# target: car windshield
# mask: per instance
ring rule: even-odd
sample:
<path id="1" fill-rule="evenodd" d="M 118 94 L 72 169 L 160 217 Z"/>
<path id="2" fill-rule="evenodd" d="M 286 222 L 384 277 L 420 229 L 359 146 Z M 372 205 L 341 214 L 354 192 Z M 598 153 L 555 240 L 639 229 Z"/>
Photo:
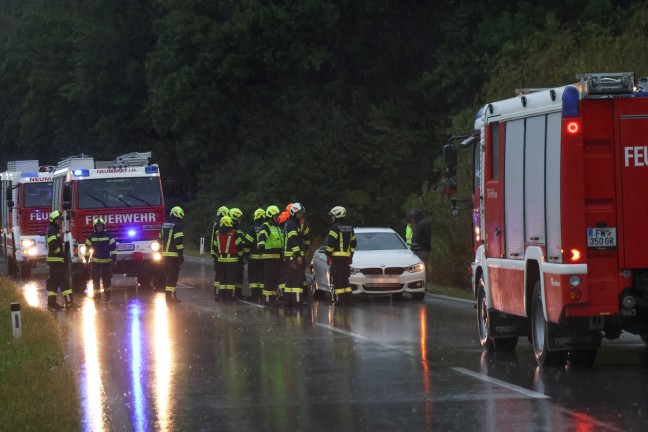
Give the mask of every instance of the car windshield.
<path id="1" fill-rule="evenodd" d="M 407 249 L 406 245 L 396 233 L 382 232 L 366 232 L 360 233 L 356 232 L 357 247 L 356 248 L 357 251 L 379 250 L 396 250 Z"/>
<path id="2" fill-rule="evenodd" d="M 147 206 L 158 206 L 162 204 L 158 177 L 133 177 L 131 178 L 97 179 L 80 181 L 78 191 L 79 209 L 107 208 L 117 208 Z"/>
<path id="3" fill-rule="evenodd" d="M 24 207 L 28 208 L 51 207 L 52 202 L 52 182 L 40 182 L 36 183 L 32 183 L 24 184 Z"/>

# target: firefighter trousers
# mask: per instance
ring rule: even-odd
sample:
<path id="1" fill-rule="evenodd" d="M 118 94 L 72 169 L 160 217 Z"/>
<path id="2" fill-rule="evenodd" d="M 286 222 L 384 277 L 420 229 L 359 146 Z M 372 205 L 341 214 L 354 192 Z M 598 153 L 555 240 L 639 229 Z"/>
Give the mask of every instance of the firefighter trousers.
<path id="1" fill-rule="evenodd" d="M 179 257 L 172 257 L 167 256 L 163 257 L 165 277 L 165 291 L 168 293 L 175 293 L 178 279 L 179 278 L 180 264 Z"/>
<path id="2" fill-rule="evenodd" d="M 64 296 L 66 303 L 72 302 L 72 291 L 68 284 L 68 282 L 65 263 L 55 262 L 48 263 L 49 271 L 49 275 L 46 283 L 46 287 L 48 295 L 48 305 L 56 303 L 57 291 L 60 289 L 63 296 Z"/>
<path id="3" fill-rule="evenodd" d="M 248 262 L 248 283 L 250 290 L 250 296 L 253 301 L 260 301 L 262 298 L 262 292 L 264 285 L 264 264 L 262 259 L 258 259 L 250 258 Z"/>
<path id="4" fill-rule="evenodd" d="M 281 276 L 283 261 L 279 258 L 266 258 L 264 261 L 264 282 L 263 293 L 266 303 L 274 301 L 278 293 L 279 284 Z"/>
<path id="5" fill-rule="evenodd" d="M 286 274 L 286 287 L 284 293 L 284 304 L 287 306 L 298 306 L 303 304 L 303 286 L 304 288 L 306 278 L 304 264 L 300 265 L 292 261 L 287 261 L 285 270 Z"/>
<path id="6" fill-rule="evenodd" d="M 343 304 L 349 304 L 352 300 L 352 289 L 349 281 L 350 271 L 350 267 L 351 257 L 338 257 L 334 256 L 332 259 L 332 264 L 330 268 L 331 280 L 333 286 L 335 297 L 337 297 L 338 301 Z"/>
<path id="7" fill-rule="evenodd" d="M 109 299 L 109 294 L 111 290 L 111 282 L 113 274 L 112 269 L 112 263 L 101 263 L 91 262 L 91 275 L 93 287 L 94 295 L 97 296 L 100 294 L 100 282 L 103 283 L 103 288 L 106 295 Z"/>
<path id="8" fill-rule="evenodd" d="M 226 301 L 232 300 L 233 298 L 239 264 L 238 260 L 233 262 L 219 262 L 219 296 L 221 300 Z"/>

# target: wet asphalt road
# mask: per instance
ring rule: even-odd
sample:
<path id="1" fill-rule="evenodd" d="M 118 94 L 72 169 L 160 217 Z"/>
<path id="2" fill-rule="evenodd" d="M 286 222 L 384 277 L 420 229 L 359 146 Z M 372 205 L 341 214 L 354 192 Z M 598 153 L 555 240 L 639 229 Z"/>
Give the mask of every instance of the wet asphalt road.
<path id="1" fill-rule="evenodd" d="M 648 355 L 641 339 L 629 336 L 613 342 L 605 342 L 592 369 L 536 368 L 529 342 L 522 340 L 514 354 L 488 354 L 481 351 L 476 335 L 474 304 L 429 295 L 425 301 L 374 299 L 356 302 L 352 307 L 335 307 L 323 301 L 298 310 L 268 309 L 251 303 L 213 304 L 211 261 L 188 258 L 182 269 L 178 295 L 184 302 L 167 308 L 163 292 L 136 291 L 134 278 L 114 277 L 113 302 L 96 306 L 91 298 L 83 299 L 81 311 L 55 313 L 64 331 L 68 360 L 77 366 L 84 430 L 101 431 L 432 431 L 645 431 L 648 424 Z M 33 280 L 21 282 L 28 302 L 45 306 L 44 272 L 35 272 Z"/>

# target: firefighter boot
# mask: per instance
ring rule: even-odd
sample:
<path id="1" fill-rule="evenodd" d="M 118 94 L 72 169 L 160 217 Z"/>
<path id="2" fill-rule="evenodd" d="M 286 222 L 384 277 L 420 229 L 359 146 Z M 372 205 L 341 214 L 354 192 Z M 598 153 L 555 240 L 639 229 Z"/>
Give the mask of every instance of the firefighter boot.
<path id="1" fill-rule="evenodd" d="M 73 296 L 72 294 L 68 294 L 64 296 L 65 302 L 65 309 L 68 310 L 76 310 L 80 309 L 81 306 L 73 302 Z"/>
<path id="2" fill-rule="evenodd" d="M 48 296 L 48 307 L 47 305 L 48 310 L 56 311 L 65 309 L 64 308 L 64 307 L 58 304 L 56 298 L 56 296 Z"/>
<path id="3" fill-rule="evenodd" d="M 171 304 L 180 303 L 181 301 L 182 300 L 178 299 L 176 294 L 175 291 L 166 291 L 166 301 L 167 305 Z"/>
<path id="4" fill-rule="evenodd" d="M 106 303 L 110 303 L 111 299 L 111 287 L 109 287 L 104 290 L 104 302 Z"/>

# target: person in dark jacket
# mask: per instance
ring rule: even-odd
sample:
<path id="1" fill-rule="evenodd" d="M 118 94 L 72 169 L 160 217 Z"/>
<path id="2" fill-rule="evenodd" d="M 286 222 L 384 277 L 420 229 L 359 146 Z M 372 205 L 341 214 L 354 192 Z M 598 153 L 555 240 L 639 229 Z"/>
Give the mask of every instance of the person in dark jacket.
<path id="1" fill-rule="evenodd" d="M 115 263 L 117 255 L 115 238 L 105 230 L 105 221 L 101 218 L 96 218 L 93 225 L 94 231 L 85 242 L 86 246 L 86 251 L 84 255 L 84 262 L 90 262 L 94 299 L 97 304 L 101 299 L 100 282 L 103 282 L 104 302 L 108 303 L 111 299 L 111 282 L 113 274 L 112 269 Z"/>
<path id="2" fill-rule="evenodd" d="M 59 305 L 56 299 L 58 290 L 60 289 L 65 300 L 65 309 L 78 309 L 80 306 L 73 302 L 72 288 L 68 286 L 68 279 L 66 273 L 64 244 L 61 232 L 61 227 L 63 218 L 60 212 L 56 210 L 51 212 L 50 219 L 46 235 L 46 242 L 48 253 L 46 260 L 49 270 L 49 276 L 46 282 L 46 286 L 48 297 L 48 310 L 60 310 L 64 307 Z"/>
<path id="3" fill-rule="evenodd" d="M 176 287 L 179 276 L 180 267 L 184 261 L 184 243 L 183 245 L 184 235 L 181 221 L 184 216 L 184 212 L 182 208 L 176 206 L 171 209 L 169 218 L 162 226 L 158 240 L 162 254 L 164 264 L 165 278 L 165 287 L 167 304 L 171 304 L 180 302 L 176 294 Z"/>
<path id="4" fill-rule="evenodd" d="M 248 230 L 245 237 L 245 242 L 244 253 L 247 259 L 248 267 L 248 283 L 250 290 L 250 297 L 253 302 L 259 303 L 263 300 L 262 293 L 264 285 L 264 268 L 262 256 L 257 246 L 258 234 L 266 216 L 265 210 L 259 207 L 253 214 L 254 221 L 253 224 Z"/>
<path id="5" fill-rule="evenodd" d="M 415 253 L 423 262 L 427 270 L 431 247 L 431 230 L 430 225 L 420 209 L 416 209 L 414 215 L 415 224 L 413 229 L 412 244 L 412 249 Z"/>
<path id="6" fill-rule="evenodd" d="M 220 274 L 219 287 L 219 293 L 220 301 L 226 302 L 234 300 L 234 292 L 238 277 L 239 263 L 244 251 L 243 244 L 243 238 L 239 232 L 233 227 L 234 223 L 230 216 L 223 216 L 220 221 L 220 227 L 216 234 L 216 238 L 214 246 L 217 256 Z"/>
<path id="7" fill-rule="evenodd" d="M 220 219 L 224 216 L 229 216 L 229 208 L 225 206 L 220 206 L 217 211 L 216 217 L 213 222 L 213 227 L 212 227 L 210 244 L 211 244 L 210 250 L 212 258 L 214 263 L 214 268 L 213 266 L 215 276 L 214 277 L 213 287 L 214 293 L 214 301 L 218 301 L 220 300 L 218 288 L 219 286 L 219 267 L 218 263 L 217 254 L 213 247 L 216 243 L 216 233 L 218 232 L 220 225 Z"/>
<path id="8" fill-rule="evenodd" d="M 353 227 L 347 220 L 347 212 L 345 208 L 340 206 L 335 206 L 329 213 L 333 223 L 328 234 L 328 239 L 326 247 L 327 264 L 330 265 L 330 271 L 332 287 L 332 296 L 338 304 L 351 304 L 352 300 L 352 289 L 349 281 L 350 273 L 350 267 L 356 247 L 356 239 Z"/>
<path id="9" fill-rule="evenodd" d="M 307 251 L 305 246 L 301 223 L 305 210 L 304 206 L 299 203 L 294 203 L 289 210 L 290 216 L 287 220 L 284 227 L 285 238 L 284 243 L 284 267 L 285 273 L 284 306 L 290 307 L 303 305 L 303 293 L 305 282 L 305 256 Z"/>

